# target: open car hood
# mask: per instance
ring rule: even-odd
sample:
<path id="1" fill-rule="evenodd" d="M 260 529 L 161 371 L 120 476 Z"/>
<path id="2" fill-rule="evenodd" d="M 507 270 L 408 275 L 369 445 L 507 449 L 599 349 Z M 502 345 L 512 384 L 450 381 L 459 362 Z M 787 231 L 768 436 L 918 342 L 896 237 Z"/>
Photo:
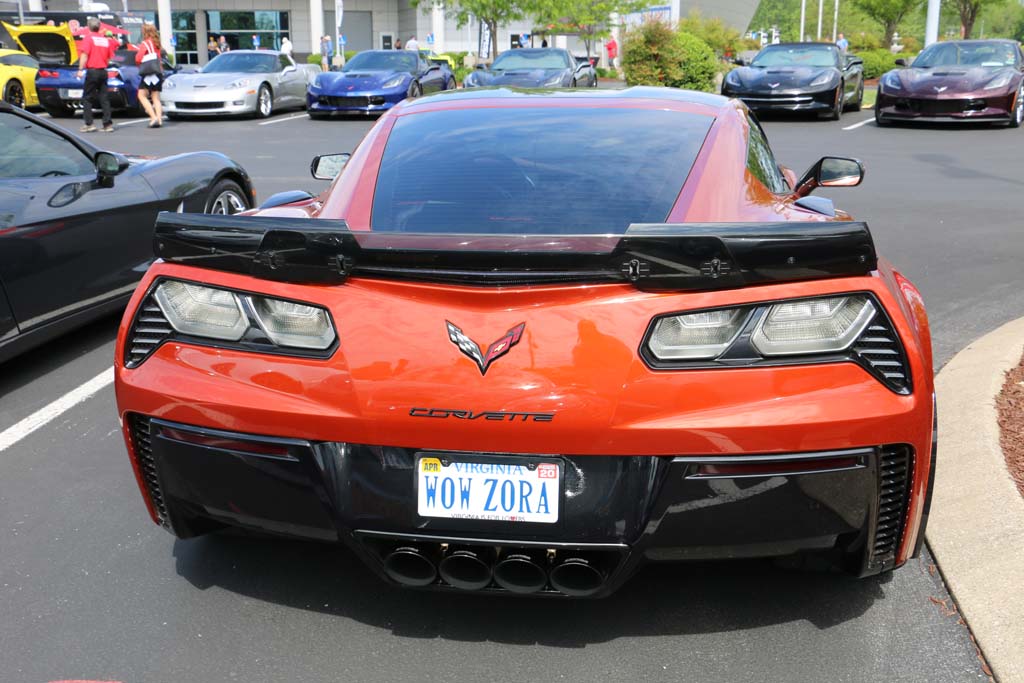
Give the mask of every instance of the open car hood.
<path id="1" fill-rule="evenodd" d="M 66 24 L 59 26 L 37 25 L 30 25 L 14 26 L 3 22 L 5 29 L 24 51 L 28 52 L 42 65 L 51 65 L 65 66 L 72 65 L 78 60 L 78 53 L 75 40 Z"/>

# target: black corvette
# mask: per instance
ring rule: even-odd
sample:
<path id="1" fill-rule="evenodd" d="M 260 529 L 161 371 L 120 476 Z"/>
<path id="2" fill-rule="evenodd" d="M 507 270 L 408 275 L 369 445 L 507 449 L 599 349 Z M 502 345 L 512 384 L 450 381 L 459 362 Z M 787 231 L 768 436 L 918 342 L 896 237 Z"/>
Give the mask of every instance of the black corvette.
<path id="1" fill-rule="evenodd" d="M 530 48 L 509 50 L 500 54 L 489 68 L 480 66 L 466 77 L 463 87 L 500 86 L 547 88 L 578 87 L 597 87 L 596 71 L 589 61 L 580 62 L 565 49 L 555 48 Z"/>
<path id="2" fill-rule="evenodd" d="M 749 66 L 741 66 L 728 73 L 722 84 L 722 95 L 741 98 L 754 111 L 776 110 L 819 112 L 836 121 L 845 110 L 859 111 L 863 100 L 863 61 L 856 56 L 846 54 L 833 45 L 821 43 L 784 43 L 765 47 L 754 57 Z"/>
<path id="3" fill-rule="evenodd" d="M 150 160 L 103 152 L 65 130 L 38 117 L 0 102 L 0 362 L 101 315 L 122 308 L 153 258 L 153 227 L 159 211 L 233 213 L 253 207 L 254 194 L 248 174 L 228 157 L 212 152 L 198 152 Z"/>

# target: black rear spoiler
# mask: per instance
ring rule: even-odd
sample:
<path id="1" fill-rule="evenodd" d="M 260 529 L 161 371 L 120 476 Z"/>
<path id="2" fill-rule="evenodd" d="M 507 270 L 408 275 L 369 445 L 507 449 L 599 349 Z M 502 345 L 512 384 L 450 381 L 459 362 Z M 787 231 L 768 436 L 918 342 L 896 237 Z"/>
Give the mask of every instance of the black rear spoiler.
<path id="1" fill-rule="evenodd" d="M 239 273 L 276 281 L 310 284 L 340 284 L 350 277 L 369 277 L 470 285 L 516 285 L 570 283 L 628 283 L 647 291 L 720 289 L 775 282 L 864 275 L 876 268 L 877 258 L 868 226 L 860 222 L 811 222 L 634 224 L 623 234 L 569 235 L 545 234 L 445 234 L 351 231 L 344 220 L 167 213 L 158 215 L 154 243 L 156 255 L 164 260 L 198 267 Z"/>

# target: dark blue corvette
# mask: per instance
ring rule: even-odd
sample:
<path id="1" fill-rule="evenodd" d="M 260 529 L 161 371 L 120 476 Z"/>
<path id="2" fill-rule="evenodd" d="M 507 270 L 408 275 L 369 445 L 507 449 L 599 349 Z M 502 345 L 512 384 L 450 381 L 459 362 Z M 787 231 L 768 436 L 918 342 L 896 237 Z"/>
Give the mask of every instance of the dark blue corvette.
<path id="1" fill-rule="evenodd" d="M 456 85 L 454 76 L 446 65 L 429 62 L 416 51 L 388 50 L 363 51 L 354 57 L 338 72 L 327 72 L 317 75 L 307 92 L 308 113 L 311 118 L 322 118 L 334 114 L 383 112 L 405 99 L 440 91 L 454 89 Z"/>

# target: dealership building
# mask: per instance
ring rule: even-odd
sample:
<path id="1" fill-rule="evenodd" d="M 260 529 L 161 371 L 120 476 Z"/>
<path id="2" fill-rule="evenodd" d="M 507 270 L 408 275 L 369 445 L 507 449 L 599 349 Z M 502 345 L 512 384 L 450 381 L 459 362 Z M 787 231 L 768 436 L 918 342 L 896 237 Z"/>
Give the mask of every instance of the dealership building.
<path id="1" fill-rule="evenodd" d="M 460 28 L 444 9 L 425 0 L 415 9 L 408 0 L 116 0 L 108 3 L 109 9 L 116 12 L 125 9 L 157 18 L 166 44 L 169 24 L 174 38 L 172 47 L 180 63 L 205 63 L 208 35 L 224 35 L 233 48 L 278 48 L 283 37 L 291 39 L 296 56 L 319 51 L 319 36 L 326 34 L 343 36 L 346 50 L 386 49 L 415 35 L 421 48 L 431 47 L 436 51 L 464 51 L 476 53 L 487 39 L 477 21 Z M 745 31 L 757 4 L 757 0 L 672 0 L 651 6 L 648 13 L 674 20 L 698 8 L 704 16 L 717 16 L 738 30 Z M 499 51 L 510 48 L 536 28 L 529 19 L 500 27 L 496 38 Z M 26 11 L 73 11 L 82 8 L 78 0 L 24 0 Z M 567 47 L 575 53 L 583 53 L 582 43 L 570 35 L 550 39 L 549 44 Z M 526 38 L 527 44 L 540 45 L 539 35 Z"/>

